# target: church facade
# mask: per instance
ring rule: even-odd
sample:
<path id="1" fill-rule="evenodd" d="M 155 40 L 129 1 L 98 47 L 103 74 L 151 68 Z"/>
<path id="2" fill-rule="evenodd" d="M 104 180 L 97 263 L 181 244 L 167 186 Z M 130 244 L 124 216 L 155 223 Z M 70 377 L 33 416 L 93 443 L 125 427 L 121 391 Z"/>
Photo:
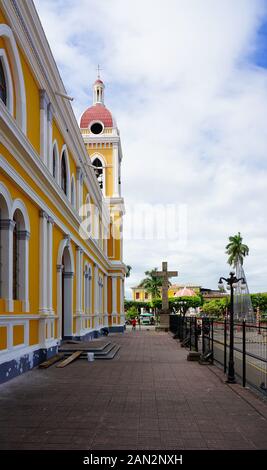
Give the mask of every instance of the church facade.
<path id="1" fill-rule="evenodd" d="M 123 262 L 123 225 L 124 203 L 121 194 L 121 168 L 122 153 L 119 132 L 114 118 L 104 103 L 104 83 L 98 78 L 93 86 L 93 103 L 84 113 L 78 125 L 32 0 L 0 0 L 0 382 L 5 381 L 31 368 L 54 354 L 63 338 L 89 339 L 100 335 L 104 328 L 113 331 L 124 331 L 124 281 L 126 268 Z"/>

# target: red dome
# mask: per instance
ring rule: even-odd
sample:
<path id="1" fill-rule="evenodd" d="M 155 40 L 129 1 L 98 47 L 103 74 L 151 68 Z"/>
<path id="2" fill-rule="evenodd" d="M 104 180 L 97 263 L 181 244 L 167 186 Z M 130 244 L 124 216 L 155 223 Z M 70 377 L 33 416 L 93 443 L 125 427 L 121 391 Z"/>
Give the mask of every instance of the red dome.
<path id="1" fill-rule="evenodd" d="M 111 112 L 103 105 L 101 104 L 97 104 L 88 108 L 83 114 L 80 121 L 80 128 L 89 128 L 91 122 L 96 121 L 101 121 L 104 125 L 104 127 L 113 127 L 113 120 Z"/>

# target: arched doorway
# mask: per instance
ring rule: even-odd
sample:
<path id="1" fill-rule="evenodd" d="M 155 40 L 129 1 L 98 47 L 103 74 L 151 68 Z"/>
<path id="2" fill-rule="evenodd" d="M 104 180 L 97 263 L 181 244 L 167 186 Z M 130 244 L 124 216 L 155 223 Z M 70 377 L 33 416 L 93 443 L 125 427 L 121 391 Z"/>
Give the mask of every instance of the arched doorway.
<path id="1" fill-rule="evenodd" d="M 65 246 L 62 256 L 62 260 L 61 265 L 62 265 L 61 286 L 61 300 L 62 298 L 61 307 L 61 334 L 62 338 L 68 338 L 72 337 L 73 329 L 73 314 L 72 316 L 73 308 L 73 274 L 72 261 L 69 247 Z"/>

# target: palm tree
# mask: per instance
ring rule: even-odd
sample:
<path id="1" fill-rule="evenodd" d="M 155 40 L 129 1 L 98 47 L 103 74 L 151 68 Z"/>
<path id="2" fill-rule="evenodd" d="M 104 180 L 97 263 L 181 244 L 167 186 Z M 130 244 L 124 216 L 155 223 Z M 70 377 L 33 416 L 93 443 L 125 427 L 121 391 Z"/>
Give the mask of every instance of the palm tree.
<path id="1" fill-rule="evenodd" d="M 130 276 L 130 272 L 132 268 L 130 265 L 126 265 L 127 270 L 126 271 L 126 277 L 129 277 Z"/>
<path id="2" fill-rule="evenodd" d="M 245 257 L 249 254 L 249 250 L 248 246 L 242 243 L 243 238 L 242 237 L 239 231 L 238 234 L 234 236 L 230 236 L 229 238 L 229 242 L 226 247 L 226 253 L 229 257 L 228 260 L 228 264 L 233 267 L 237 268 L 238 265 L 243 265 L 243 261 Z"/>
<path id="3" fill-rule="evenodd" d="M 144 288 L 148 293 L 151 293 L 152 299 L 152 301 L 160 297 L 160 287 L 162 287 L 162 278 L 154 275 L 153 274 L 154 271 L 157 271 L 157 268 L 154 268 L 154 269 L 150 271 L 146 271 L 145 274 L 147 277 L 142 280 L 139 286 Z"/>

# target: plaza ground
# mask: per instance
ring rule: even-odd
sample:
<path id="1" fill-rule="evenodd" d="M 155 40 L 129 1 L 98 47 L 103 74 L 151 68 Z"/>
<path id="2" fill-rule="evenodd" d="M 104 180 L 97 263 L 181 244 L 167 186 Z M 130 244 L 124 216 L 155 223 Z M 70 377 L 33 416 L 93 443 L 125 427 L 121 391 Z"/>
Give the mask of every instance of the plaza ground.
<path id="1" fill-rule="evenodd" d="M 122 346 L 118 354 L 112 361 L 99 360 L 92 362 L 79 360 L 62 369 L 53 366 L 47 370 L 35 369 L 0 386 L 0 449 L 155 449 L 267 449 L 267 404 L 248 390 L 243 390 L 241 385 L 225 385 L 222 372 L 215 366 L 203 366 L 186 360 L 187 352 L 167 333 L 156 333 L 153 327 L 134 331 L 128 330 L 123 334 L 112 334 L 108 338 Z"/>

